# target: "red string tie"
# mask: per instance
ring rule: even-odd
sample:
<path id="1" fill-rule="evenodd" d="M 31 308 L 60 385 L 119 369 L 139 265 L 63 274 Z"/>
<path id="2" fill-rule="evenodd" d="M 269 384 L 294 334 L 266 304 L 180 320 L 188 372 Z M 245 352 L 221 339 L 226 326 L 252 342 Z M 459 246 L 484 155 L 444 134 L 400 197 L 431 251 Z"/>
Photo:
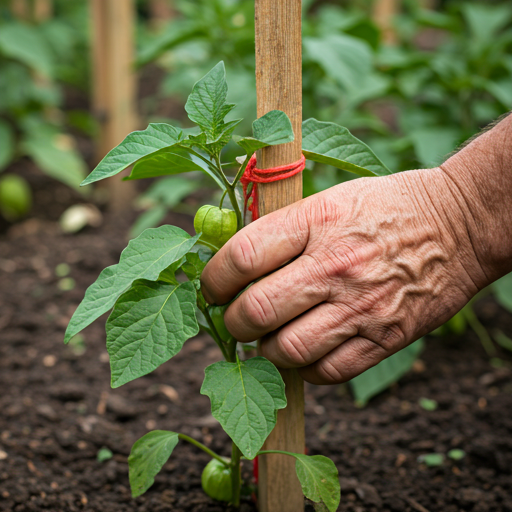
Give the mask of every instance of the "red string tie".
<path id="1" fill-rule="evenodd" d="M 247 165 L 243 175 L 240 180 L 243 186 L 244 202 L 244 214 L 248 209 L 252 214 L 252 221 L 259 219 L 258 204 L 257 183 L 269 183 L 288 178 L 293 176 L 301 172 L 305 169 L 305 164 L 306 160 L 303 154 L 300 160 L 290 164 L 264 169 L 260 169 L 256 167 L 256 154 L 253 154 Z M 248 192 L 248 187 L 252 182 L 252 189 Z"/>

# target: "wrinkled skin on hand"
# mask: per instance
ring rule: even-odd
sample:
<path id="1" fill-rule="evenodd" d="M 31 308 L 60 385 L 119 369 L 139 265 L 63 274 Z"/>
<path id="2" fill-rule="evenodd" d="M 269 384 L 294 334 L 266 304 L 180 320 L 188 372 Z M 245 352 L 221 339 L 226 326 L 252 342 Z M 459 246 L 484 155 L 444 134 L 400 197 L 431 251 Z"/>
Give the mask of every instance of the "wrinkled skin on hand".
<path id="1" fill-rule="evenodd" d="M 442 324 L 462 308 L 475 293 L 489 282 L 475 253 L 467 225 L 464 196 L 441 167 L 407 172 L 379 178 L 358 179 L 334 187 L 259 219 L 234 236 L 207 265 L 202 276 L 203 292 L 207 301 L 218 304 L 226 303 L 251 282 L 258 280 L 230 305 L 225 316 L 226 327 L 239 341 L 246 342 L 261 338 L 261 353 L 281 368 L 299 367 L 303 379 L 315 384 L 329 384 L 347 381 Z"/>

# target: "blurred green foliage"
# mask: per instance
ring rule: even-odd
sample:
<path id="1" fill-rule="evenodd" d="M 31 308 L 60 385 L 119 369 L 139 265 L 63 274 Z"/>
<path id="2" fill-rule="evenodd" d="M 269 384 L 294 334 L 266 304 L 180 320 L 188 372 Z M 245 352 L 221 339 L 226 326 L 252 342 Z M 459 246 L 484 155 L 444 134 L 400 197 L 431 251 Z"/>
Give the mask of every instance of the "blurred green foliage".
<path id="1" fill-rule="evenodd" d="M 16 19 L 10 9 L 10 2 L 3 0 L 0 6 L 0 172 L 7 168 L 9 164 L 23 156 L 31 157 L 43 172 L 76 189 L 86 173 L 86 166 L 73 138 L 67 132 L 71 124 L 76 125 L 76 116 L 72 111 L 68 114 L 63 111 L 63 83 L 81 88 L 86 82 L 86 60 L 82 57 L 87 50 L 87 35 L 85 3 L 58 1 L 54 3 L 56 14 L 54 18 L 41 22 Z"/>
<path id="2" fill-rule="evenodd" d="M 404 2 L 402 12 L 393 19 L 398 41 L 392 46 L 382 44 L 380 29 L 370 19 L 370 3 L 348 2 L 348 7 L 311 1 L 303 2 L 303 100 L 304 118 L 312 117 L 346 126 L 369 144 L 389 167 L 399 171 L 439 164 L 454 148 L 512 106 L 512 6 L 507 2 L 446 1 L 438 11 L 420 9 L 417 1 Z M 220 59 L 225 61 L 230 81 L 230 101 L 237 103 L 244 116 L 249 131 L 249 121 L 255 118 L 254 48 L 253 3 L 242 0 L 176 0 L 177 17 L 163 30 L 155 34 L 147 30 L 141 30 L 138 66 L 154 61 L 167 73 L 160 92 L 162 96 L 172 95 L 183 102 L 192 84 Z M 341 171 L 317 165 L 314 173 L 305 174 L 306 193 L 310 194 L 350 178 Z"/>

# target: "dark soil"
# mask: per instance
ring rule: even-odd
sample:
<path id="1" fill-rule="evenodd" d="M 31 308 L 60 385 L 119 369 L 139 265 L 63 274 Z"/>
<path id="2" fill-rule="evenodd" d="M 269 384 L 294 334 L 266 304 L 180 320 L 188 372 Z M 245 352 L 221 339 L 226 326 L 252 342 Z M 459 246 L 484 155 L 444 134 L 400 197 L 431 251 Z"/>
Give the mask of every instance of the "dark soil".
<path id="1" fill-rule="evenodd" d="M 141 511 L 218 512 L 231 509 L 207 498 L 201 490 L 200 475 L 209 458 L 191 446 L 181 442 L 147 494 L 133 501 L 129 493 L 127 459 L 132 443 L 150 429 L 167 429 L 192 435 L 223 455 L 229 455 L 229 440 L 210 415 L 208 398 L 199 394 L 204 367 L 220 358 L 216 346 L 202 335 L 188 342 L 178 356 L 149 375 L 115 390 L 110 389 L 108 358 L 105 348 L 104 321 L 98 321 L 83 332 L 84 345 L 65 346 L 61 343 L 67 322 L 86 290 L 104 267 L 116 263 L 133 215 L 115 218 L 106 214 L 102 227 L 72 236 L 61 234 L 55 221 L 61 209 L 57 196 L 40 193 L 49 207 L 36 206 L 37 217 L 6 228 L 0 243 L 0 511 Z M 307 439 L 309 453 L 330 456 L 339 468 L 342 492 L 340 511 L 367 512 L 395 511 L 400 512 L 512 511 L 512 356 L 501 352 L 502 368 L 493 367 L 474 334 L 450 339 L 430 338 L 421 360 L 400 383 L 371 401 L 364 410 L 355 408 L 347 387 L 306 387 Z M 478 312 L 483 322 L 512 336 L 512 319 L 489 298 L 479 303 Z M 417 461 L 419 455 L 436 452 L 446 454 L 451 448 L 463 449 L 467 456 L 458 463 L 448 458 L 441 467 L 428 467 Z M 71 291 L 62 291 L 54 268 L 66 262 L 77 285 Z M 429 413 L 417 404 L 422 396 L 437 400 L 439 408 Z M 192 221 L 184 215 L 166 219 L 190 230 Z M 105 446 L 115 454 L 110 460 L 98 463 L 97 452 Z M 257 510 L 248 498 L 241 507 L 244 512 Z M 251 467 L 244 467 L 244 478 L 251 481 Z"/>

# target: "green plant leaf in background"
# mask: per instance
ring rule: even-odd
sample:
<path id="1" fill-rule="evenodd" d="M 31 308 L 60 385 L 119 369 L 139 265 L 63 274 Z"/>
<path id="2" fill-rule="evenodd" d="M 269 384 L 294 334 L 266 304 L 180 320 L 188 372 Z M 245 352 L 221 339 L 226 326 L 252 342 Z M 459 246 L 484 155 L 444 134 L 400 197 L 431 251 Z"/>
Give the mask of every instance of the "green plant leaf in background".
<path id="1" fill-rule="evenodd" d="M 303 152 L 307 159 L 317 162 L 327 164 L 346 171 L 362 176 L 382 176 L 391 174 L 390 170 L 380 161 L 369 147 L 350 133 L 348 129 L 334 123 L 317 121 L 316 119 L 308 119 L 302 123 L 302 144 Z"/>
<path id="2" fill-rule="evenodd" d="M 370 46 L 365 42 L 360 39 L 346 35 L 340 34 L 330 34 L 320 38 L 304 37 L 304 47 L 305 59 L 315 62 L 323 69 L 327 76 L 331 77 L 335 80 L 347 91 L 356 91 L 365 81 L 370 74 L 372 67 L 372 51 Z"/>
<path id="3" fill-rule="evenodd" d="M 11 127 L 7 122 L 0 119 L 0 142 L 1 140 L 0 149 L 0 172 L 10 163 L 12 159 L 14 154 L 15 144 L 14 133 Z"/>
<path id="4" fill-rule="evenodd" d="M 285 387 L 281 376 L 275 366 L 269 361 L 262 357 L 255 357 L 246 361 L 239 360 L 235 363 L 223 361 L 212 364 L 205 369 L 205 379 L 201 389 L 201 394 L 209 396 L 211 402 L 212 414 L 220 423 L 225 431 L 237 445 L 245 457 L 253 459 L 274 427 L 277 419 L 277 410 L 286 407 Z"/>
<path id="5" fill-rule="evenodd" d="M 427 167 L 434 166 L 441 164 L 450 152 L 454 150 L 460 136 L 456 130 L 450 128 L 434 127 L 417 128 L 410 131 L 409 136 L 414 146 L 417 157 L 421 164 Z"/>
<path id="6" fill-rule="evenodd" d="M 47 77 L 52 77 L 54 69 L 54 63 L 51 49 L 46 39 L 36 27 L 28 24 L 12 22 L 7 24 L 3 24 L 0 33 L 0 52 L 7 56 L 20 62 L 37 71 Z"/>
<path id="7" fill-rule="evenodd" d="M 499 304 L 510 312 L 512 312 L 512 273 L 509 273 L 493 283 L 491 286 L 494 292 L 495 297 Z"/>
<path id="8" fill-rule="evenodd" d="M 136 199 L 136 206 L 146 210 L 137 219 L 130 229 L 130 237 L 134 238 L 138 236 L 146 229 L 158 226 L 163 219 L 168 211 L 176 206 L 191 193 L 198 188 L 198 181 L 176 177 L 169 177 L 158 180 L 154 183 L 142 194 Z"/>
<path id="9" fill-rule="evenodd" d="M 47 174 L 52 177 L 71 187 L 78 189 L 80 183 L 86 175 L 87 168 L 84 161 L 78 152 L 73 146 L 73 139 L 67 135 L 57 133 L 53 128 L 41 126 L 40 128 L 29 130 L 21 145 L 24 152 L 33 159 L 38 166 Z"/>
<path id="10" fill-rule="evenodd" d="M 126 383 L 149 373 L 178 353 L 187 339 L 198 334 L 199 328 L 195 317 L 196 291 L 192 283 L 169 284 L 144 280 L 136 280 L 130 289 L 119 297 L 106 324 L 107 340 L 107 349 L 110 356 L 112 387 L 116 388 Z"/>
<path id="11" fill-rule="evenodd" d="M 194 85 L 186 103 L 185 108 L 189 118 L 200 127 L 206 133 L 207 139 L 207 143 L 217 142 L 225 129 L 224 117 L 234 108 L 235 105 L 226 103 L 227 91 L 228 90 L 224 64 L 221 60 L 216 66 Z"/>
<path id="12" fill-rule="evenodd" d="M 408 372 L 424 347 L 424 341 L 420 339 L 377 364 L 360 375 L 352 379 L 350 383 L 357 406 L 365 406 L 371 398 L 388 388 L 391 384 L 399 380 L 404 374 Z"/>
<path id="13" fill-rule="evenodd" d="M 178 227 L 165 225 L 158 228 L 146 230 L 138 237 L 130 242 L 121 255 L 119 264 L 108 267 L 102 271 L 97 280 L 88 288 L 82 301 L 71 318 L 66 331 L 64 342 L 67 343 L 72 337 L 114 306 L 117 299 L 135 280 L 140 279 L 156 280 L 162 271 L 181 258 L 191 249 L 198 239 L 199 235 L 192 237 Z"/>
<path id="14" fill-rule="evenodd" d="M 145 130 L 132 132 L 117 146 L 108 153 L 91 173 L 81 184 L 83 186 L 115 175 L 122 171 L 139 160 L 145 157 L 165 148 L 169 148 L 177 144 L 185 138 L 183 131 L 179 129 L 164 123 L 151 123 Z"/>
<path id="15" fill-rule="evenodd" d="M 294 141 L 294 137 L 292 125 L 288 117 L 284 112 L 278 110 L 274 110 L 267 113 L 253 122 L 252 126 L 253 132 L 253 137 L 248 137 L 238 140 L 237 144 L 241 146 L 246 152 L 246 154 L 250 156 L 259 149 L 269 146 L 283 144 Z"/>
<path id="16" fill-rule="evenodd" d="M 148 433 L 134 443 L 128 458 L 129 472 L 129 478 L 132 495 L 135 498 L 143 494 L 153 485 L 155 477 L 170 457 L 179 440 L 178 434 L 170 431 L 155 430 Z"/>

